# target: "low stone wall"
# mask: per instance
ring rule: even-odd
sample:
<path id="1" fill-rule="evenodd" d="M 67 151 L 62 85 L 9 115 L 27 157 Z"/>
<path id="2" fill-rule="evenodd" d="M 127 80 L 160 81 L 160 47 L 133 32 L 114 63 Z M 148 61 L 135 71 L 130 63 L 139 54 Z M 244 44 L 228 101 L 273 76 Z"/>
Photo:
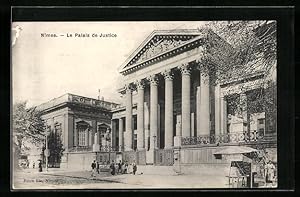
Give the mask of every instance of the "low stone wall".
<path id="1" fill-rule="evenodd" d="M 83 170 L 83 171 L 87 170 L 91 170 L 91 164 L 95 159 L 96 161 L 96 153 L 92 152 L 73 152 L 75 153 L 68 152 L 70 153 L 65 153 L 66 159 L 66 163 L 60 168 L 64 168 L 68 170 L 80 171 Z"/>

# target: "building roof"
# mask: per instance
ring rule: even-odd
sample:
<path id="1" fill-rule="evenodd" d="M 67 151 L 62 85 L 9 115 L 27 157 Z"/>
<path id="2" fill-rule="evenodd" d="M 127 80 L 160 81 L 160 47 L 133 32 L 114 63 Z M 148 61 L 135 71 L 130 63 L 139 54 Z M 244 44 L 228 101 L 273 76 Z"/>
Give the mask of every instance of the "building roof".
<path id="1" fill-rule="evenodd" d="M 53 99 L 49 101 L 38 106 L 37 105 L 37 110 L 44 111 L 53 109 L 58 107 L 63 106 L 67 104 L 77 104 L 91 107 L 100 108 L 107 111 L 111 111 L 113 109 L 118 107 L 120 105 L 119 104 L 102 100 L 95 99 L 87 97 L 77 95 L 68 93 Z"/>

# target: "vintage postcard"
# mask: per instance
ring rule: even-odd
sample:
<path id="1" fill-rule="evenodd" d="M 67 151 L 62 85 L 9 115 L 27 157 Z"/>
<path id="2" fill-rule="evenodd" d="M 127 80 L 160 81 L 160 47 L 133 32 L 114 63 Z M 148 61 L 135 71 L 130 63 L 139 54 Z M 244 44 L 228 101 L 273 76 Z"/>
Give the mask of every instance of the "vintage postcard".
<path id="1" fill-rule="evenodd" d="M 196 189 L 217 188 L 228 189 L 277 188 L 277 72 L 277 22 L 270 20 L 242 20 L 238 21 L 152 21 L 62 22 L 12 22 L 12 94 L 13 98 L 12 137 L 12 189 L 154 189 L 161 188 L 170 189 L 191 188 Z"/>

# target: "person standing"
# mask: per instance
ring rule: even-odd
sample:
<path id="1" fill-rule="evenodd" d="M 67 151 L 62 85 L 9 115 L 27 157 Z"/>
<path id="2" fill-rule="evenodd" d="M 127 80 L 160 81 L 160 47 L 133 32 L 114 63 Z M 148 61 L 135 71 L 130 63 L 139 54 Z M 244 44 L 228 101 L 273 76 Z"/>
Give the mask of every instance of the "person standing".
<path id="1" fill-rule="evenodd" d="M 91 165 L 92 171 L 91 176 L 94 177 L 95 177 L 96 165 L 96 161 L 94 160 Z"/>
<path id="2" fill-rule="evenodd" d="M 100 165 L 98 161 L 97 162 L 96 167 L 98 175 L 100 172 Z"/>
<path id="3" fill-rule="evenodd" d="M 121 160 L 119 160 L 118 167 L 118 172 L 121 173 L 122 173 L 122 164 Z"/>
<path id="4" fill-rule="evenodd" d="M 115 167 L 114 160 L 112 160 L 112 162 L 110 166 L 111 170 L 111 174 L 114 175 L 115 175 Z"/>
<path id="5" fill-rule="evenodd" d="M 265 166 L 265 184 L 267 187 L 270 183 L 271 185 L 272 186 L 275 180 L 275 166 L 270 159 L 267 164 Z"/>
<path id="6" fill-rule="evenodd" d="M 40 161 L 38 165 L 39 169 L 39 172 L 42 172 L 42 162 Z"/>
<path id="7" fill-rule="evenodd" d="M 35 167 L 35 162 L 33 162 L 33 170 Z"/>
<path id="8" fill-rule="evenodd" d="M 135 159 L 132 164 L 133 172 L 133 174 L 134 176 L 137 170 L 137 166 L 135 162 Z"/>

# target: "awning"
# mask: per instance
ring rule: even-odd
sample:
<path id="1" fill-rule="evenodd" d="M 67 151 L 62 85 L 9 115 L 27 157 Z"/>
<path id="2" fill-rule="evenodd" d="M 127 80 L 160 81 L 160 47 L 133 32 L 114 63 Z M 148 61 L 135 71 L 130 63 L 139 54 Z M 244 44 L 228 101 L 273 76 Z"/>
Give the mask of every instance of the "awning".
<path id="1" fill-rule="evenodd" d="M 217 155 L 221 155 L 238 154 L 243 154 L 255 152 L 258 152 L 258 150 L 250 147 L 242 146 L 227 146 L 229 147 L 225 147 L 225 148 L 214 153 L 212 154 Z"/>

